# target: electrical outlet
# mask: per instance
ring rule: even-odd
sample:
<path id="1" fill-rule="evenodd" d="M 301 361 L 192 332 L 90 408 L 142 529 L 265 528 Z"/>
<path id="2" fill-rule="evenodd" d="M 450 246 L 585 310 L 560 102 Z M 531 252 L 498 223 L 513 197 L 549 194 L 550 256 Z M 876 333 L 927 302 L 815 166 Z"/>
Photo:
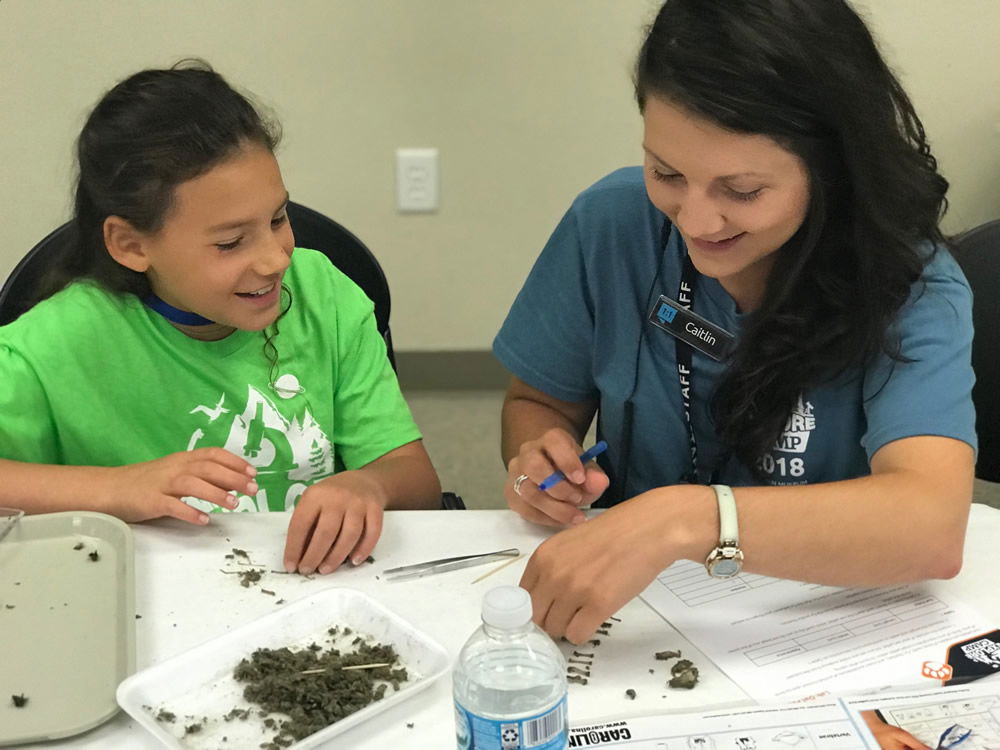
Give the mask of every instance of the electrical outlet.
<path id="1" fill-rule="evenodd" d="M 437 210 L 439 205 L 438 152 L 437 148 L 398 148 L 396 154 L 397 207 L 400 212 L 432 212 Z"/>

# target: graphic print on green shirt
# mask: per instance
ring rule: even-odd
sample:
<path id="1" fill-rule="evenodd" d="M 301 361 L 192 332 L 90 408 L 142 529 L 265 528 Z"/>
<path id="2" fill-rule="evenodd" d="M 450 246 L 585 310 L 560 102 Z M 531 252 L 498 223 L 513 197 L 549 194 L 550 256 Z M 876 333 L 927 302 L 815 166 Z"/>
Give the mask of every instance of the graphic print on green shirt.
<path id="1" fill-rule="evenodd" d="M 239 510 L 291 509 L 308 486 L 335 473 L 334 448 L 329 438 L 311 412 L 307 401 L 293 392 L 278 390 L 275 399 L 249 385 L 243 408 L 225 408 L 226 394 L 222 394 L 215 406 L 199 405 L 191 409 L 191 414 L 202 413 L 209 422 L 193 431 L 188 446 L 189 451 L 204 445 L 219 445 L 258 468 L 256 479 L 259 489 L 254 497 L 239 495 Z M 218 507 L 213 504 L 186 497 L 188 504 L 208 512 Z M 283 377 L 287 383 L 291 379 L 299 380 L 294 374 L 286 373 Z M 277 397 L 291 401 L 283 410 Z"/>

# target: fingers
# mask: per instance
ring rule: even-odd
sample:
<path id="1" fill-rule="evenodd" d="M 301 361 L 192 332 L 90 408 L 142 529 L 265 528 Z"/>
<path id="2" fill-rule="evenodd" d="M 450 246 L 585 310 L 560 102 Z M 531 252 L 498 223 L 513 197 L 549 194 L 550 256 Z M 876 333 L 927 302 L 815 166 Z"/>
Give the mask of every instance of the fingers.
<path id="1" fill-rule="evenodd" d="M 581 485 L 585 478 L 584 466 L 578 457 L 582 451 L 581 446 L 565 431 L 561 429 L 551 429 L 544 434 L 541 439 L 543 453 L 548 462 L 555 470 L 563 473 L 570 484 Z M 535 453 L 526 464 L 530 470 L 526 472 L 533 476 L 533 471 L 539 468 L 531 463 L 531 458 L 539 457 L 539 453 Z M 543 476 L 539 476 L 538 481 L 542 480 L 554 471 L 550 470 Z"/>
<path id="2" fill-rule="evenodd" d="M 569 500 L 566 488 L 561 486 L 567 484 L 571 486 L 581 484 L 585 478 L 583 466 L 579 460 L 580 446 L 568 433 L 561 429 L 550 429 L 539 440 L 527 442 L 522 446 L 518 456 L 518 463 L 521 473 L 528 475 L 536 486 L 546 478 L 557 471 L 563 472 L 567 479 L 551 488 L 553 497 Z M 569 492 L 580 492 L 576 489 Z"/>
<path id="3" fill-rule="evenodd" d="M 354 547 L 360 537 L 364 527 L 364 516 L 356 513 L 345 513 L 343 508 L 325 509 L 319 516 L 309 544 L 299 564 L 300 571 L 307 572 L 318 570 L 322 574 L 328 574 L 341 565 Z"/>
<path id="4" fill-rule="evenodd" d="M 645 589 L 658 573 L 676 559 L 672 550 L 663 550 L 663 526 L 648 509 L 660 505 L 658 495 L 648 495 L 616 506 L 584 524 L 565 529 L 545 540 L 531 555 L 520 583 L 532 597 L 534 621 L 553 638 L 562 636 L 575 643 L 587 641 L 606 619 Z"/>
<path id="5" fill-rule="evenodd" d="M 220 449 L 218 454 L 229 459 L 221 461 L 209 456 L 203 457 L 191 457 L 188 464 L 188 470 L 191 474 L 208 483 L 227 492 L 233 491 L 251 495 L 257 494 L 258 486 L 255 480 L 256 468 L 239 459 L 226 451 Z M 213 502 L 217 502 L 208 498 L 202 498 Z M 240 465 L 234 466 L 235 461 Z"/>
<path id="6" fill-rule="evenodd" d="M 894 738 L 899 743 L 899 747 L 908 750 L 932 750 L 932 749 L 908 732 L 899 727 Z"/>
<path id="7" fill-rule="evenodd" d="M 355 565 L 364 562 L 375 546 L 381 534 L 384 508 L 376 501 L 358 496 L 343 488 L 328 486 L 315 485 L 304 493 L 290 521 L 284 556 L 284 568 L 290 572 L 329 574 L 349 558 Z"/>
<path id="8" fill-rule="evenodd" d="M 610 480 L 602 468 L 596 464 L 589 464 L 586 468 L 586 478 L 582 486 L 584 495 L 586 500 L 585 504 L 589 504 L 603 495 L 609 486 Z"/>
<path id="9" fill-rule="evenodd" d="M 300 569 L 300 563 L 312 534 L 313 528 L 320 509 L 318 505 L 304 502 L 304 495 L 293 512 L 289 524 L 283 558 L 285 570 L 290 573 L 299 572 L 307 574 L 305 570 Z"/>
<path id="10" fill-rule="evenodd" d="M 167 494 L 177 498 L 190 497 L 205 501 L 225 508 L 232 509 L 236 507 L 238 503 L 236 496 L 230 491 L 210 481 L 205 480 L 195 475 L 183 475 L 176 478 L 169 488 Z M 256 482 L 252 482 L 246 487 L 252 487 L 252 490 L 246 490 L 244 494 L 253 495 L 257 492 Z"/>
<path id="11" fill-rule="evenodd" d="M 355 565 L 360 565 L 370 556 L 376 545 L 381 534 L 384 514 L 377 508 L 369 507 L 365 520 L 364 531 L 358 543 L 350 555 L 351 562 Z"/>
<path id="12" fill-rule="evenodd" d="M 163 491 L 167 495 L 174 498 L 194 497 L 225 508 L 235 508 L 238 502 L 233 493 L 255 495 L 259 489 L 254 477 L 257 470 L 245 461 L 220 448 L 208 448 L 174 455 L 180 464 L 177 470 L 170 473 Z"/>
<path id="13" fill-rule="evenodd" d="M 540 440 L 526 442 L 517 457 L 511 460 L 508 469 L 509 474 L 504 492 L 509 506 L 526 520 L 548 526 L 563 526 L 581 524 L 586 518 L 579 506 L 588 505 L 601 496 L 609 485 L 609 480 L 601 468 L 595 464 L 582 465 L 579 460 L 579 446 L 564 430 L 550 430 Z M 537 485 L 557 470 L 563 472 L 567 477 L 542 493 Z"/>
<path id="14" fill-rule="evenodd" d="M 196 525 L 205 525 L 209 523 L 209 516 L 202 512 L 179 500 L 171 498 L 168 501 L 163 511 L 160 515 L 172 517 Z"/>
<path id="15" fill-rule="evenodd" d="M 256 476 L 257 471 L 255 467 L 245 460 L 220 447 L 208 447 L 193 450 L 184 454 L 195 460 L 202 460 L 217 464 L 252 478 Z"/>
<path id="16" fill-rule="evenodd" d="M 575 644 L 583 643 L 596 631 L 607 615 L 586 591 L 576 591 L 568 581 L 558 585 L 552 580 L 545 580 L 542 572 L 543 566 L 533 554 L 519 583 L 520 587 L 528 591 L 532 599 L 533 621 L 553 638 L 563 637 Z"/>
<path id="17" fill-rule="evenodd" d="M 574 504 L 553 498 L 533 488 L 522 494 L 521 498 L 523 509 L 529 513 L 531 518 L 521 512 L 521 516 L 541 524 L 555 526 L 563 526 L 579 524 L 586 520 L 585 514 Z"/>

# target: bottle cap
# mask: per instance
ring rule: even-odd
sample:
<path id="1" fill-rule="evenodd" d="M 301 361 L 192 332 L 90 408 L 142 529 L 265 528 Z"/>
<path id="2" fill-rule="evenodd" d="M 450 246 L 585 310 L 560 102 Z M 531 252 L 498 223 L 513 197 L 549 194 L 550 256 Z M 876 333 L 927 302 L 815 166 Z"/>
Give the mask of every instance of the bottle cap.
<path id="1" fill-rule="evenodd" d="M 527 591 L 519 587 L 507 585 L 493 588 L 485 595 L 482 605 L 482 619 L 485 624 L 495 627 L 506 629 L 520 627 L 530 622 L 532 615 L 532 604 L 530 596 Z"/>

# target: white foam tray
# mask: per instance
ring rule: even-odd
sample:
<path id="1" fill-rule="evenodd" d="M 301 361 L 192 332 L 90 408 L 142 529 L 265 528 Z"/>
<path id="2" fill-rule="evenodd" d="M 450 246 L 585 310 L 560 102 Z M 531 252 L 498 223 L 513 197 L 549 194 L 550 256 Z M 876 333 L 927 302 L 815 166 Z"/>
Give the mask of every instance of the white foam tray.
<path id="1" fill-rule="evenodd" d="M 450 668 L 450 659 L 444 648 L 371 597 L 353 588 L 332 587 L 300 600 L 125 679 L 116 690 L 120 706 L 167 747 L 187 750 L 224 747 L 255 747 L 274 736 L 274 730 L 265 730 L 255 708 L 250 719 L 225 721 L 222 717 L 235 707 L 252 707 L 242 696 L 243 687 L 231 676 L 238 663 L 259 648 L 304 648 L 314 641 L 325 647 L 329 643 L 328 629 L 349 627 L 353 632 L 347 643 L 357 634 L 394 647 L 410 678 L 395 692 L 390 685 L 384 698 L 289 746 L 295 750 L 309 749 L 395 705 L 427 687 Z M 163 708 L 177 716 L 174 723 L 157 721 L 155 715 Z M 202 730 L 185 736 L 185 727 L 202 722 Z"/>

